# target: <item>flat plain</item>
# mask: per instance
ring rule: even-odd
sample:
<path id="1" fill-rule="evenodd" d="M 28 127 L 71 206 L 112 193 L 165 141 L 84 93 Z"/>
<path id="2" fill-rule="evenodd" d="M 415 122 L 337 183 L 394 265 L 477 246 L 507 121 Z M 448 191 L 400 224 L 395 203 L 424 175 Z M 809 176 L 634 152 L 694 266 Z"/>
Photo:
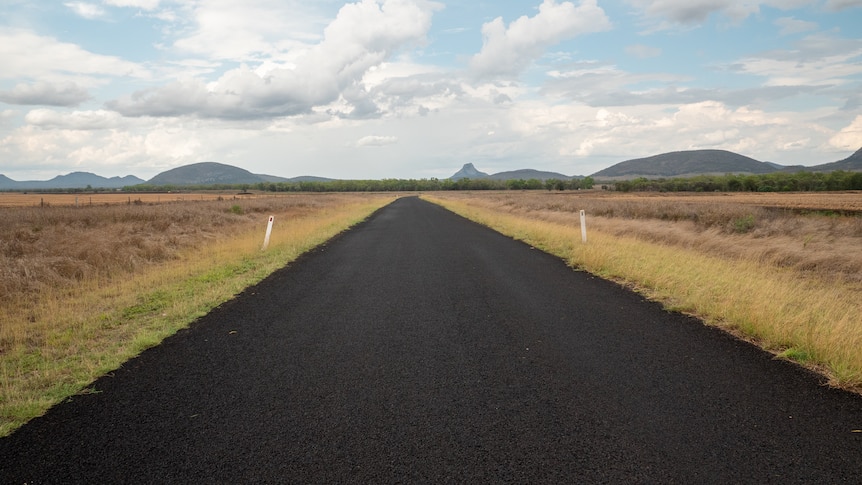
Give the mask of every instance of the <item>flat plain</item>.
<path id="1" fill-rule="evenodd" d="M 688 316 L 667 310 L 622 286 L 571 268 L 555 257 L 412 197 L 401 198 L 381 209 L 364 222 L 260 282 L 89 386 L 87 392 L 59 405 L 0 442 L 0 483 L 178 482 L 273 483 L 855 483 L 862 472 L 858 446 L 862 445 L 862 396 L 825 387 L 817 376 Z"/>
<path id="2" fill-rule="evenodd" d="M 195 192 L 160 193 L 88 192 L 76 193 L 4 192 L 0 192 L 0 207 L 70 206 L 114 205 L 121 204 L 153 204 L 174 202 L 220 200 L 242 200 L 260 198 L 275 197 L 271 193 L 263 196 L 256 194 L 241 194 L 234 191 L 197 191 Z"/>
<path id="3" fill-rule="evenodd" d="M 698 316 L 770 351 L 822 373 L 835 387 L 862 390 L 862 227 L 862 193 L 652 194 L 622 194 L 605 191 L 537 192 L 430 192 L 422 197 L 445 199 L 529 224 L 507 229 L 491 220 L 484 223 L 563 258 L 568 263 L 636 289 L 674 309 Z M 295 236 L 312 242 L 287 243 L 288 259 L 321 240 L 310 236 L 313 227 L 333 221 L 343 207 L 357 208 L 366 201 L 376 207 L 393 200 L 393 194 L 265 194 L 205 193 L 183 194 L 95 194 L 91 205 L 88 194 L 16 194 L 0 196 L 0 263 L 0 374 L 4 384 L 0 401 L 0 435 L 86 385 L 92 377 L 111 368 L 98 349 L 128 348 L 141 328 L 152 328 L 164 312 L 170 328 L 207 308 L 203 292 L 197 290 L 187 311 L 171 302 L 171 294 L 190 290 L 169 285 L 192 278 L 207 286 L 258 267 L 247 258 L 258 255 L 268 214 L 277 215 L 275 242 Z M 586 209 L 590 244 L 579 246 L 578 210 Z M 145 339 L 131 348 L 140 349 L 156 344 L 160 339 Z M 704 266 L 688 255 L 708 258 L 720 265 Z M 546 224 L 544 236 L 537 235 L 535 225 Z M 278 257 L 266 264 L 278 268 Z M 372 205 L 359 212 L 370 213 Z"/>
<path id="4" fill-rule="evenodd" d="M 839 192 L 795 192 L 791 193 L 773 192 L 694 193 L 663 193 L 649 192 L 624 194 L 606 191 L 591 191 L 587 197 L 594 198 L 609 198 L 617 200 L 643 200 L 658 199 L 668 201 L 705 204 L 714 203 L 729 203 L 762 207 L 832 211 L 862 211 L 862 193 L 857 191 Z"/>

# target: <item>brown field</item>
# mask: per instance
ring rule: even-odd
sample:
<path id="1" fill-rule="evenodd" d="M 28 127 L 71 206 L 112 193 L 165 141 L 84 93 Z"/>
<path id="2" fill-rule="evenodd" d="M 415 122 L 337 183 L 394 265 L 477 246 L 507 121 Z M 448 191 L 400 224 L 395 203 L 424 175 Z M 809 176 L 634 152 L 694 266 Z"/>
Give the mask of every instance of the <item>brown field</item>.
<path id="1" fill-rule="evenodd" d="M 790 267 L 828 279 L 840 278 L 862 286 L 862 192 L 831 193 L 739 194 L 619 194 L 600 191 L 553 193 L 544 192 L 448 193 L 439 196 L 467 200 L 472 204 L 495 210 L 563 224 L 580 224 L 576 219 L 579 210 L 586 210 L 590 228 L 618 236 L 632 236 L 662 244 L 696 249 L 711 254 L 734 259 L 748 259 L 783 268 Z"/>
<path id="2" fill-rule="evenodd" d="M 240 194 L 235 191 L 215 192 L 201 192 L 154 193 L 128 193 L 106 192 L 76 194 L 52 193 L 0 192 L 0 208 L 6 207 L 49 206 L 75 206 L 110 205 L 125 204 L 129 205 L 145 203 L 147 204 L 192 201 L 237 200 L 278 197 L 283 195 L 267 194 Z"/>
<path id="3" fill-rule="evenodd" d="M 128 203 L 128 195 L 114 194 L 93 194 L 93 202 L 74 206 L 74 195 L 6 194 L 0 201 L 19 205 L 0 208 L 0 304 L 14 302 L 28 302 L 45 290 L 77 285 L 81 281 L 102 280 L 133 273 L 145 267 L 183 258 L 186 251 L 206 248 L 207 244 L 235 236 L 261 224 L 269 214 L 276 214 L 279 221 L 300 218 L 317 211 L 334 210 L 338 207 L 361 199 L 350 194 L 303 194 L 230 196 L 225 194 L 197 194 L 139 194 Z M 43 196 L 46 201 L 44 206 L 38 203 Z"/>
<path id="4" fill-rule="evenodd" d="M 816 192 L 766 193 L 745 192 L 723 193 L 660 193 L 654 192 L 632 193 L 625 193 L 589 191 L 583 193 L 585 198 L 611 198 L 615 200 L 659 200 L 690 203 L 729 203 L 764 207 L 815 210 L 852 211 L 862 211 L 862 192 Z"/>

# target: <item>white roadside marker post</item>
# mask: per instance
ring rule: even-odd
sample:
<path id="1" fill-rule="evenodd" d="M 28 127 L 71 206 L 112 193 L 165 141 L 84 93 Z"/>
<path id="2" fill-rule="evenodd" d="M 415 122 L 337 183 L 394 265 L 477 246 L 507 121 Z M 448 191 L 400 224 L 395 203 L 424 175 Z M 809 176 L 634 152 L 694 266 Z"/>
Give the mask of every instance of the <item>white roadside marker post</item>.
<path id="1" fill-rule="evenodd" d="M 585 243 L 587 242 L 586 227 L 585 216 L 585 212 L 584 210 L 580 210 L 580 222 L 581 228 L 582 242 Z"/>
<path id="2" fill-rule="evenodd" d="M 273 225 L 274 217 L 275 216 L 270 216 L 269 218 L 262 250 L 266 250 L 269 244 L 271 234 Z"/>

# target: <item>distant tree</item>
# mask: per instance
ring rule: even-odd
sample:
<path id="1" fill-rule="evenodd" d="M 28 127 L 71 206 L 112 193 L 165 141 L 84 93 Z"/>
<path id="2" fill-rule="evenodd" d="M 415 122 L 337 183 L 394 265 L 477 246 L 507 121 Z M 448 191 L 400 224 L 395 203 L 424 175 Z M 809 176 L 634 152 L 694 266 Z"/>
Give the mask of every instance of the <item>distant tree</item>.
<path id="1" fill-rule="evenodd" d="M 529 179 L 525 182 L 525 188 L 529 190 L 538 190 L 544 188 L 544 185 L 540 180 L 533 178 Z"/>
<path id="2" fill-rule="evenodd" d="M 561 191 L 565 189 L 566 185 L 564 181 L 559 179 L 552 178 L 545 180 L 545 187 L 548 191 L 555 190 L 555 189 Z"/>
<path id="3" fill-rule="evenodd" d="M 512 190 L 523 190 L 526 185 L 526 181 L 522 179 L 510 179 L 506 181 L 506 185 L 507 189 Z"/>

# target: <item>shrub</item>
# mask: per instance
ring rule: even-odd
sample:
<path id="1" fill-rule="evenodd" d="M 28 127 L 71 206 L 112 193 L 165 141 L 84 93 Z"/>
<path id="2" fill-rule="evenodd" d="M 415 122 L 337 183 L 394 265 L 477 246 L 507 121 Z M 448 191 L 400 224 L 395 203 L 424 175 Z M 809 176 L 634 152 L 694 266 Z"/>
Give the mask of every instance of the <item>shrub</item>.
<path id="1" fill-rule="evenodd" d="M 755 219 L 753 215 L 750 214 L 734 220 L 733 223 L 733 228 L 735 232 L 740 233 L 747 233 L 751 231 L 755 226 Z"/>

